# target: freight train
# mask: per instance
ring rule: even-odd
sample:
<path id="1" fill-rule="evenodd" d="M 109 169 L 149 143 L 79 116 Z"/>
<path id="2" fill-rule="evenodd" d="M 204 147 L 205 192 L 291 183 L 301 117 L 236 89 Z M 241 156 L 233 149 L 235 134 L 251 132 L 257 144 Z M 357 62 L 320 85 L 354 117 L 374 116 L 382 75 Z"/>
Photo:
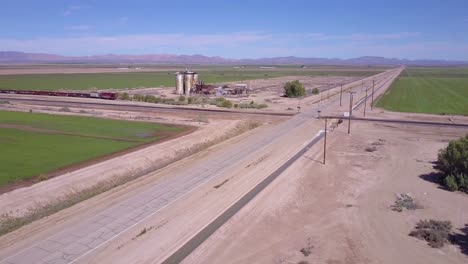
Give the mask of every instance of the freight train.
<path id="1" fill-rule="evenodd" d="M 117 93 L 109 92 L 90 92 L 86 93 L 68 92 L 48 91 L 44 91 L 22 90 L 0 90 L 0 93 L 9 94 L 33 95 L 55 96 L 66 97 L 71 97 L 92 98 L 114 100 L 117 98 Z"/>

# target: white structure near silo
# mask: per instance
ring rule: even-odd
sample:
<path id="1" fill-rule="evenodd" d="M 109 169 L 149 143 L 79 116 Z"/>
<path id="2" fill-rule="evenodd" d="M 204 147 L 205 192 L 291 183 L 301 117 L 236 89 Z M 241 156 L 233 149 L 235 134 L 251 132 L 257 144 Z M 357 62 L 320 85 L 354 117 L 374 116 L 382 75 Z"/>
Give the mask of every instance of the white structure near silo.
<path id="1" fill-rule="evenodd" d="M 192 72 L 187 70 L 183 72 L 177 72 L 175 73 L 176 77 L 176 94 L 181 95 L 185 94 L 186 95 L 190 95 L 195 88 L 195 87 L 198 82 L 199 75 L 196 72 Z"/>

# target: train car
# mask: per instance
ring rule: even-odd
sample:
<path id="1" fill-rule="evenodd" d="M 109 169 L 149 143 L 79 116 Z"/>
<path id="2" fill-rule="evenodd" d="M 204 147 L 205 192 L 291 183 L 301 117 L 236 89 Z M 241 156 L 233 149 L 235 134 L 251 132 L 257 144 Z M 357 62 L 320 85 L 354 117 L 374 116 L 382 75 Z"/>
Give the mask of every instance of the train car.
<path id="1" fill-rule="evenodd" d="M 50 91 L 28 90 L 0 90 L 0 93 L 9 94 L 33 95 L 49 96 L 68 97 L 93 98 L 100 99 L 113 100 L 117 99 L 117 93 L 107 92 L 105 92 L 97 93 L 98 92 L 84 93 L 68 92 Z"/>
<path id="2" fill-rule="evenodd" d="M 102 92 L 100 93 L 99 94 L 99 98 L 103 99 L 112 100 L 113 100 L 117 99 L 117 93 L 107 92 Z"/>

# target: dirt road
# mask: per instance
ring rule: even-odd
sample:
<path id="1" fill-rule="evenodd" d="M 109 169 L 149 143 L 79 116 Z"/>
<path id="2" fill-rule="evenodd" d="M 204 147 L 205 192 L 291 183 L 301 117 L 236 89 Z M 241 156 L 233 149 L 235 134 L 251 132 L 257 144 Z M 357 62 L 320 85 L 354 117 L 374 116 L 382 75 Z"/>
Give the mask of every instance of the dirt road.
<path id="1" fill-rule="evenodd" d="M 229 141 L 132 182 L 108 192 L 2 237 L 0 241 L 0 257 L 4 263 L 30 263 L 39 259 L 44 263 L 64 262 L 103 263 L 160 262 L 166 258 L 212 219 L 287 160 L 312 139 L 317 132 L 323 125 L 320 120 L 310 118 L 316 116 L 316 106 L 307 109 L 302 113 L 282 123 L 263 127 Z M 322 110 L 336 106 L 336 98 L 320 106 Z M 386 78 L 390 78 L 399 73 L 400 69 L 387 74 Z"/>

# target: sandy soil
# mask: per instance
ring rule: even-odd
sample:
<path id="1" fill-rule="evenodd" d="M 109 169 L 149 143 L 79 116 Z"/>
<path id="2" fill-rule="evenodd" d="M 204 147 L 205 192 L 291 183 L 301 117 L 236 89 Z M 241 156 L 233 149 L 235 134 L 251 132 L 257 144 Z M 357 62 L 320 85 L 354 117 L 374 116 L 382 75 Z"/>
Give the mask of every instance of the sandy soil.
<path id="1" fill-rule="evenodd" d="M 430 218 L 452 221 L 457 233 L 468 221 L 468 196 L 443 190 L 424 176 L 433 171 L 432 165 L 438 150 L 446 145 L 448 140 L 465 134 L 467 129 L 436 129 L 420 127 L 355 124 L 351 136 L 347 135 L 343 125 L 331 134 L 326 165 L 321 164 L 321 149 L 313 149 L 274 182 L 198 248 L 184 263 L 296 263 L 300 262 L 337 264 L 344 263 L 467 263 L 466 246 L 463 254 L 459 245 L 450 245 L 440 249 L 432 249 L 423 242 L 407 235 L 418 220 Z M 396 193 L 410 193 L 425 209 L 398 213 L 390 210 L 389 206 L 394 202 Z M 365 148 L 379 141 L 376 152 L 366 152 Z M 300 249 L 310 250 L 310 256 L 305 256 Z"/>
<path id="2" fill-rule="evenodd" d="M 343 84 L 350 84 L 363 79 L 363 77 L 329 76 L 325 77 L 295 76 L 286 76 L 273 78 L 221 83 L 219 85 L 226 84 L 232 86 L 238 83 L 245 83 L 253 91 L 248 95 L 230 95 L 225 97 L 236 104 L 255 102 L 259 104 L 267 104 L 269 107 L 261 111 L 284 111 L 289 112 L 295 109 L 301 101 L 320 100 L 321 97 L 328 96 L 329 90 Z M 288 98 L 280 96 L 284 93 L 283 87 L 285 83 L 294 80 L 298 80 L 302 83 L 306 89 L 318 88 L 323 94 L 321 95 L 309 96 L 305 99 Z M 147 88 L 126 90 L 111 90 L 117 92 L 127 92 L 131 95 L 137 94 L 161 96 L 168 98 L 178 98 L 174 91 L 174 87 Z M 202 96 L 209 98 L 214 98 L 214 96 Z"/>

